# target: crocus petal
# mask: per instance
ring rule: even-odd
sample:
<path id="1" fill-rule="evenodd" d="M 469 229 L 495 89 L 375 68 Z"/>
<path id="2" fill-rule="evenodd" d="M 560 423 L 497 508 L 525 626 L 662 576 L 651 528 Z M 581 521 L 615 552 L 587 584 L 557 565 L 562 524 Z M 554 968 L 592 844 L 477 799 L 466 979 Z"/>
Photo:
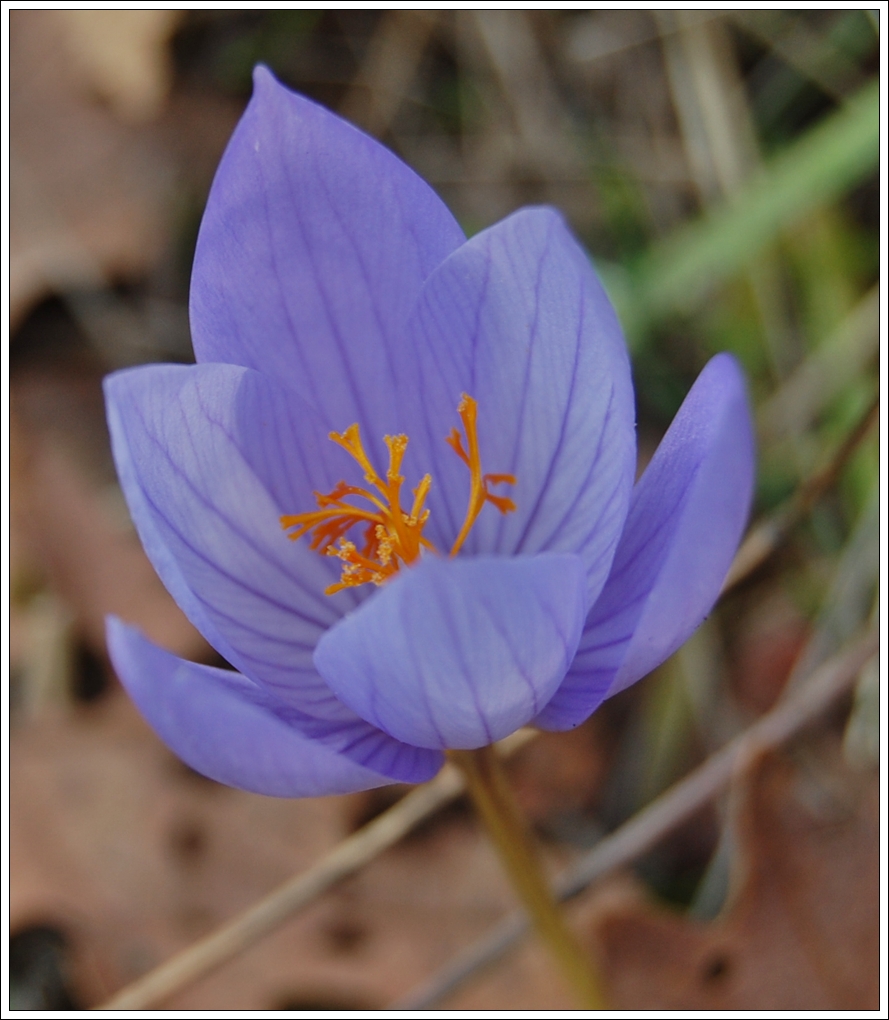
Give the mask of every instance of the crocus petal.
<path id="1" fill-rule="evenodd" d="M 219 653 L 249 677 L 304 713 L 303 731 L 372 768 L 404 781 L 422 781 L 440 766 L 437 756 L 399 743 L 362 721 L 333 695 L 312 665 L 312 652 L 321 633 L 357 602 L 353 591 L 327 599 L 322 590 L 340 575 L 329 559 L 316 555 L 304 543 L 290 543 L 278 523 L 282 512 L 310 506 L 312 486 L 332 486 L 333 475 L 318 451 L 330 443 L 318 435 L 312 414 L 298 399 L 259 373 L 229 365 L 153 366 L 116 373 L 105 380 L 108 416 L 117 469 L 136 527 L 155 568 L 181 608 Z"/>
<path id="2" fill-rule="evenodd" d="M 421 425 L 416 429 L 415 460 L 405 465 L 432 464 L 430 536 L 445 551 L 460 529 L 468 499 L 470 474 L 443 441 L 462 391 L 478 400 L 478 430 L 483 471 L 516 475 L 515 486 L 494 486 L 491 491 L 512 497 L 518 510 L 503 517 L 490 506 L 482 512 L 464 548 L 467 553 L 532 554 L 543 551 L 574 552 L 582 558 L 588 571 L 588 597 L 592 603 L 607 576 L 627 510 L 635 464 L 634 403 L 627 352 L 614 311 L 586 256 L 553 209 L 524 209 L 473 238 L 449 257 L 427 281 L 409 326 L 416 346 L 415 357 L 400 367 L 399 401 Z"/>
<path id="3" fill-rule="evenodd" d="M 579 639 L 585 610 L 585 570 L 580 558 L 566 554 L 543 554 L 533 557 L 502 558 L 488 557 L 448 560 L 431 556 L 403 572 L 322 637 L 315 654 L 316 667 L 337 695 L 364 718 L 399 739 L 426 748 L 472 748 L 492 743 L 523 725 L 545 705 L 564 676 Z"/>
<path id="4" fill-rule="evenodd" d="M 116 672 L 141 712 L 165 743 L 193 769 L 219 782 L 252 792 L 279 797 L 301 797 L 343 793 L 378 787 L 393 782 L 327 747 L 304 737 L 288 720 L 293 711 L 239 674 L 188 662 L 154 645 L 133 628 L 112 617 L 107 624 L 108 647 Z"/>
<path id="5" fill-rule="evenodd" d="M 255 91 L 222 159 L 201 225 L 193 271 L 190 307 L 195 352 L 199 361 L 234 363 L 267 372 L 315 403 L 329 428 L 339 431 L 356 421 L 373 447 L 391 427 L 393 359 L 408 355 L 402 327 L 427 275 L 465 239 L 456 221 L 428 185 L 387 149 L 340 118 L 278 84 L 267 69 L 259 67 L 254 74 Z"/>
<path id="6" fill-rule="evenodd" d="M 562 686 L 535 723 L 549 729 L 567 729 L 581 723 L 604 700 L 649 673 L 677 649 L 701 623 L 715 601 L 739 543 L 748 516 L 754 479 L 754 450 L 752 430 L 743 377 L 733 357 L 723 354 L 712 359 L 701 373 L 635 489 L 625 529 L 606 586 L 588 617 L 576 658 Z"/>
<path id="7" fill-rule="evenodd" d="M 293 432 L 286 404 L 273 382 L 256 373 L 230 365 L 154 366 L 112 374 L 105 383 L 114 456 L 138 528 L 146 514 L 215 631 L 207 637 L 215 642 L 224 633 L 227 646 L 219 651 L 254 678 L 267 666 L 282 673 L 310 665 L 312 651 L 321 633 L 340 615 L 322 590 L 338 576 L 332 564 L 285 538 L 278 519 L 286 507 L 271 489 L 272 481 L 301 490 L 292 498 L 307 502 L 312 489 L 289 432 Z M 278 466 L 260 477 L 263 462 Z M 263 682 L 275 682 L 271 674 Z"/>

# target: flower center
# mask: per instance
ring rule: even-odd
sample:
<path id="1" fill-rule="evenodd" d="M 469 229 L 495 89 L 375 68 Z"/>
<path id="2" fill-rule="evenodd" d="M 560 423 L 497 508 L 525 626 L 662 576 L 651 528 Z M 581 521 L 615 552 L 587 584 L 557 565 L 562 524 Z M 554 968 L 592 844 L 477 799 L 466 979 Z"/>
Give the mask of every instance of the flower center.
<path id="1" fill-rule="evenodd" d="M 431 512 L 424 505 L 433 480 L 427 473 L 412 492 L 414 497 L 410 512 L 401 507 L 401 493 L 404 477 L 399 473 L 408 442 L 406 435 L 384 436 L 389 452 L 389 465 L 384 479 L 377 473 L 363 448 L 358 424 L 353 424 L 341 434 L 331 432 L 329 438 L 348 452 L 363 469 L 368 488 L 353 486 L 341 480 L 328 494 L 314 493 L 319 510 L 281 517 L 280 522 L 292 541 L 311 533 L 310 547 L 321 554 L 337 556 L 343 563 L 341 581 L 324 589 L 328 596 L 345 588 L 370 583 L 381 585 L 399 570 L 401 565 L 414 563 L 423 548 L 436 552 L 435 547 L 421 534 Z M 503 483 L 516 484 L 513 474 L 482 474 L 477 433 L 477 402 L 464 393 L 457 409 L 465 435 L 465 442 L 457 429 L 453 428 L 445 440 L 470 470 L 470 497 L 463 525 L 450 551 L 450 557 L 457 554 L 486 502 L 491 502 L 503 515 L 516 509 L 511 499 L 490 493 L 489 486 Z M 345 536 L 355 526 L 364 526 L 362 551 Z M 348 497 L 359 499 L 370 505 L 355 505 Z"/>

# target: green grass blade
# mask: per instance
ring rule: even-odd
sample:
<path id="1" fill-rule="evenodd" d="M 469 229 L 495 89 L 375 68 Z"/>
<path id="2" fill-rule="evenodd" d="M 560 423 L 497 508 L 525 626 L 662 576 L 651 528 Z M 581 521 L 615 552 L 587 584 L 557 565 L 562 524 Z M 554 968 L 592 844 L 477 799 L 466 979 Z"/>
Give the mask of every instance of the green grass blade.
<path id="1" fill-rule="evenodd" d="M 653 246 L 622 279 L 602 266 L 606 280 L 615 284 L 613 294 L 632 345 L 637 348 L 645 331 L 664 315 L 692 310 L 713 286 L 744 268 L 788 226 L 822 203 L 835 199 L 872 172 L 879 160 L 879 83 L 873 82 L 850 99 L 848 103 L 815 126 L 762 169 L 732 200 Z"/>

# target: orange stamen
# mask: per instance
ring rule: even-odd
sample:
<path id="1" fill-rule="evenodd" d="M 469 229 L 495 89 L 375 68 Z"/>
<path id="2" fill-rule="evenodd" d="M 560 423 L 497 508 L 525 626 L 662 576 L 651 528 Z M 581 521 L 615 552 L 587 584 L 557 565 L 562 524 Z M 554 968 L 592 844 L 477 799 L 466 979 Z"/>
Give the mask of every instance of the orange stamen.
<path id="1" fill-rule="evenodd" d="M 379 493 L 341 481 L 327 494 L 314 493 L 319 510 L 299 514 L 282 516 L 279 521 L 292 541 L 311 533 L 310 548 L 326 555 L 337 556 L 343 563 L 341 580 L 324 590 L 328 594 L 367 583 L 381 585 L 397 572 L 401 565 L 414 563 L 424 549 L 437 551 L 422 533 L 430 512 L 424 505 L 432 484 L 431 475 L 425 475 L 413 491 L 414 500 L 409 513 L 401 508 L 401 489 L 405 479 L 400 472 L 408 441 L 406 435 L 384 436 L 389 452 L 389 463 L 384 480 L 375 470 L 363 448 L 358 424 L 353 424 L 341 434 L 330 432 L 330 439 L 346 450 L 363 469 L 366 482 Z M 445 439 L 470 470 L 470 496 L 465 520 L 449 554 L 455 556 L 463 544 L 485 503 L 489 502 L 503 514 L 516 510 L 512 499 L 491 494 L 488 485 L 515 484 L 515 476 L 508 474 L 482 474 L 477 435 L 477 402 L 464 393 L 457 410 L 464 428 L 466 447 L 457 428 Z M 364 545 L 361 551 L 346 536 L 354 527 L 364 525 Z M 356 506 L 346 498 L 355 497 L 369 502 L 370 508 Z"/>
<path id="2" fill-rule="evenodd" d="M 490 494 L 487 485 L 504 483 L 515 484 L 515 477 L 510 474 L 482 474 L 477 432 L 477 402 L 464 393 L 457 409 L 463 426 L 468 445 L 468 451 L 464 448 L 461 437 L 456 429 L 452 429 L 447 441 L 470 470 L 470 495 L 466 516 L 461 530 L 450 551 L 451 557 L 455 556 L 463 544 L 485 503 L 490 502 L 503 514 L 514 511 L 516 507 L 514 502 L 510 499 Z"/>

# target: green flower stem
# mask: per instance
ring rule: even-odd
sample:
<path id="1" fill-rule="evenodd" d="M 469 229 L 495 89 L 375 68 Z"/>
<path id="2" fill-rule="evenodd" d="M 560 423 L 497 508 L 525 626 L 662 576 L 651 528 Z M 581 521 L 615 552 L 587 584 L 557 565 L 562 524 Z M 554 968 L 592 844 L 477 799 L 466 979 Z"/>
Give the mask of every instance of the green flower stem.
<path id="1" fill-rule="evenodd" d="M 538 934 L 556 958 L 563 974 L 575 991 L 584 1009 L 606 1009 L 593 961 L 583 951 L 567 924 L 544 875 L 531 832 L 510 790 L 496 750 L 489 746 L 470 751 L 449 751 L 449 757 L 464 774 L 473 801 L 494 843 L 503 864 Z"/>

